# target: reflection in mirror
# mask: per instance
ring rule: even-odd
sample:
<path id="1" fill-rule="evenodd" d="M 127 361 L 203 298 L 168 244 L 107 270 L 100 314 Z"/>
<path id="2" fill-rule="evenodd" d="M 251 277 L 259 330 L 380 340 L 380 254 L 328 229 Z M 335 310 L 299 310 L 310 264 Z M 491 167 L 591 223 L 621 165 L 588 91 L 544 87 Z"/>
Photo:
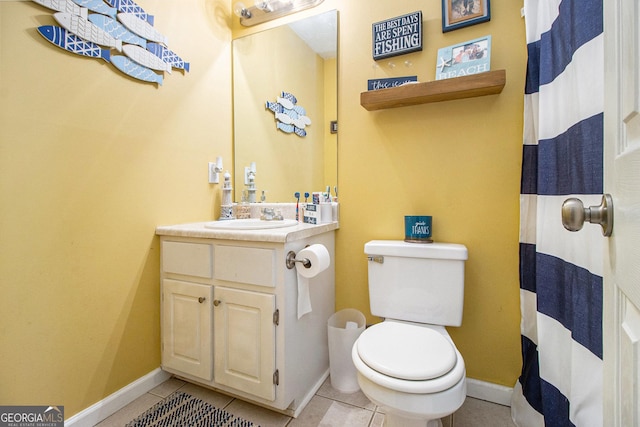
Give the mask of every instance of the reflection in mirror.
<path id="1" fill-rule="evenodd" d="M 255 185 L 258 202 L 264 190 L 267 202 L 293 202 L 295 192 L 325 191 L 326 186 L 337 187 L 337 134 L 331 132 L 331 122 L 337 120 L 337 10 L 325 13 L 233 40 L 234 160 L 234 192 L 236 202 L 240 202 L 245 185 L 245 169 L 255 162 Z M 297 101 L 296 105 L 303 107 L 312 124 L 304 126 L 304 137 L 277 128 L 278 121 L 273 111 L 267 108 L 266 102 L 276 102 L 283 92 L 293 94 Z"/>

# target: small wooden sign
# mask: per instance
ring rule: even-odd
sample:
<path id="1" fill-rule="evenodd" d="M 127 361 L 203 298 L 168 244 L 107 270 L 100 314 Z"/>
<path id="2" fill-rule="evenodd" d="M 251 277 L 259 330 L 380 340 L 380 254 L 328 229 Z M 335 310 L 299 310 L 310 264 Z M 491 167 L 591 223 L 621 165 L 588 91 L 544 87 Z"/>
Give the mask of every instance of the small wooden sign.
<path id="1" fill-rule="evenodd" d="M 422 12 L 418 11 L 372 24 L 372 51 L 373 59 L 377 60 L 422 50 Z"/>

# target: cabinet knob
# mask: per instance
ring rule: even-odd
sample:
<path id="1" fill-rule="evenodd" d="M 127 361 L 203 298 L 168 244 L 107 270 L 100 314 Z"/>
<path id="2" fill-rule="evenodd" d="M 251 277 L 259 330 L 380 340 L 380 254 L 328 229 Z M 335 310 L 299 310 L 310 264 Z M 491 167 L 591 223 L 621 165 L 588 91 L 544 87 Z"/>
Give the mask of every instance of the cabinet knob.
<path id="1" fill-rule="evenodd" d="M 221 301 L 216 299 L 216 300 L 213 301 L 213 305 L 217 307 L 221 302 Z"/>
<path id="2" fill-rule="evenodd" d="M 206 299 L 205 297 L 199 297 L 198 300 L 199 303 L 203 303 Z"/>

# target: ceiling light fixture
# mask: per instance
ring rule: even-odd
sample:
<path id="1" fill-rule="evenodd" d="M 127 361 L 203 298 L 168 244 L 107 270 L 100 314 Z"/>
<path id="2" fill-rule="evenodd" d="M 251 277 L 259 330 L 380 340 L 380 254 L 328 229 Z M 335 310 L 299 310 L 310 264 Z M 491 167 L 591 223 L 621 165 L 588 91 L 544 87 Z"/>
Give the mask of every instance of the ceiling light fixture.
<path id="1" fill-rule="evenodd" d="M 325 0 L 255 0 L 254 6 L 247 8 L 242 2 L 236 2 L 234 6 L 234 12 L 240 19 L 241 26 L 252 26 L 307 9 L 314 7 L 322 3 Z"/>

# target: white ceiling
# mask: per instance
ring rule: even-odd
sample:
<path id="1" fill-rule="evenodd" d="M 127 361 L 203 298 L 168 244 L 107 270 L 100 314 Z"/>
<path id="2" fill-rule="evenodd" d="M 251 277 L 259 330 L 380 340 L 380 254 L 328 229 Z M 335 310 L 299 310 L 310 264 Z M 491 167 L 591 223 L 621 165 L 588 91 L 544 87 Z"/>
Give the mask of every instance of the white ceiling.
<path id="1" fill-rule="evenodd" d="M 337 19 L 335 11 L 314 16 L 298 21 L 289 24 L 290 28 L 318 54 L 325 59 L 335 58 L 337 54 Z"/>

